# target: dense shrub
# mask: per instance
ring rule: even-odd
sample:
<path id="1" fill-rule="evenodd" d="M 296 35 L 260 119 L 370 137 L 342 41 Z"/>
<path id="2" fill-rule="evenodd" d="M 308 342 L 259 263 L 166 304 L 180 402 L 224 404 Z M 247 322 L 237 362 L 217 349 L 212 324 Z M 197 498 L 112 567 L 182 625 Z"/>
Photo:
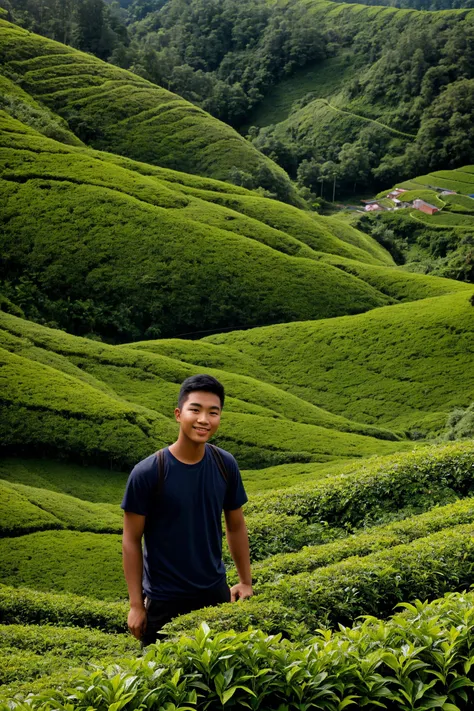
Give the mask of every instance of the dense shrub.
<path id="1" fill-rule="evenodd" d="M 75 626 L 96 628 L 108 632 L 123 632 L 127 630 L 126 623 L 128 605 L 124 603 L 102 601 L 72 594 L 63 594 L 42 592 L 22 587 L 10 587 L 0 583 L 0 622 L 4 624 L 50 624 L 64 626 Z"/>
<path id="2" fill-rule="evenodd" d="M 387 525 L 376 527 L 365 532 L 361 532 L 346 538 L 321 545 L 306 546 L 298 552 L 286 553 L 282 552 L 252 565 L 252 575 L 254 583 L 258 585 L 270 581 L 275 581 L 284 576 L 293 575 L 314 570 L 320 567 L 329 565 L 352 556 L 363 556 L 399 545 L 463 523 L 471 523 L 474 519 L 474 499 L 470 498 L 441 507 L 435 507 L 426 513 Z M 331 531 L 323 528 L 320 535 L 324 541 L 324 536 L 330 537 Z M 228 577 L 231 582 L 237 582 L 235 571 L 231 571 Z"/>
<path id="3" fill-rule="evenodd" d="M 285 576 L 276 582 L 268 583 L 257 589 L 258 594 L 249 602 L 223 604 L 218 608 L 209 608 L 177 618 L 165 627 L 172 634 L 191 629 L 203 620 L 222 629 L 244 629 L 251 624 L 270 633 L 291 629 L 294 622 L 303 622 L 313 630 L 324 624 L 346 624 L 361 615 L 389 615 L 396 604 L 402 601 L 431 598 L 451 590 L 463 590 L 474 581 L 472 574 L 474 559 L 473 523 L 439 532 L 412 542 L 360 558 L 356 557 L 307 573 Z M 266 607 L 274 601 L 287 610 L 273 615 Z"/>
<path id="4" fill-rule="evenodd" d="M 122 568 L 121 536 L 117 534 L 100 534 L 87 532 L 63 530 L 51 532 L 39 532 L 13 538 L 0 539 L 0 561 L 1 579 L 5 584 L 30 587 L 39 590 L 59 592 L 68 592 L 93 598 L 116 601 L 126 599 L 127 589 Z"/>
<path id="5" fill-rule="evenodd" d="M 86 673 L 68 682 L 66 689 L 30 697 L 27 708 L 47 710 L 49 703 L 55 708 L 73 699 L 78 710 L 92 708 L 102 711 L 109 709 L 111 699 L 128 709 L 189 708 L 198 710 L 223 708 L 280 709 L 316 707 L 324 711 L 339 711 L 352 703 L 361 708 L 384 708 L 403 711 L 443 708 L 447 711 L 468 711 L 473 701 L 471 673 L 474 620 L 474 595 L 449 595 L 430 604 L 417 602 L 385 623 L 371 617 L 349 628 L 333 633 L 325 629 L 303 642 L 291 642 L 253 629 L 239 634 L 232 632 L 212 633 L 206 625 L 175 642 L 163 642 L 149 648 L 144 658 L 136 660 L 122 659 L 118 664 Z M 1 711 L 25 708 L 20 701 L 14 701 Z"/>
<path id="6" fill-rule="evenodd" d="M 129 635 L 104 633 L 99 631 L 75 628 L 62 628 L 47 626 L 9 624 L 0 626 L 0 684 L 10 684 L 16 681 L 24 683 L 41 676 L 46 676 L 52 673 L 56 675 L 75 666 L 83 667 L 93 661 L 104 664 L 116 657 L 138 651 L 138 643 Z"/>
<path id="7" fill-rule="evenodd" d="M 473 491 L 474 471 L 474 444 L 469 442 L 422 448 L 417 451 L 368 460 L 356 464 L 351 463 L 346 466 L 345 471 L 312 483 L 282 490 L 254 496 L 247 506 L 247 512 L 267 511 L 301 516 L 307 521 L 313 523 L 325 522 L 330 525 L 349 529 L 375 522 L 381 517 L 408 508 L 414 513 L 429 509 L 436 503 L 467 495 Z"/>

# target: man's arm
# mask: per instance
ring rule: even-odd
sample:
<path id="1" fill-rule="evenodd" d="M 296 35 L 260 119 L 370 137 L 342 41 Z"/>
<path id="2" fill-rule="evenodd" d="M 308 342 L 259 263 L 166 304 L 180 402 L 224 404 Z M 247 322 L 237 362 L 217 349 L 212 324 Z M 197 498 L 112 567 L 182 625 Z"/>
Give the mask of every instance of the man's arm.
<path id="1" fill-rule="evenodd" d="M 242 507 L 234 510 L 225 510 L 226 534 L 228 544 L 230 552 L 235 564 L 239 578 L 239 583 L 231 588 L 231 601 L 248 598 L 253 594 L 252 587 L 249 546 L 247 530 L 243 514 Z"/>
<path id="2" fill-rule="evenodd" d="M 128 589 L 130 601 L 130 610 L 127 621 L 130 632 L 138 639 L 142 638 L 146 625 L 146 611 L 144 606 L 142 589 L 143 561 L 142 547 L 141 543 L 145 524 L 145 516 L 129 512 L 124 512 L 124 520 L 122 550 L 123 554 L 123 567 Z"/>

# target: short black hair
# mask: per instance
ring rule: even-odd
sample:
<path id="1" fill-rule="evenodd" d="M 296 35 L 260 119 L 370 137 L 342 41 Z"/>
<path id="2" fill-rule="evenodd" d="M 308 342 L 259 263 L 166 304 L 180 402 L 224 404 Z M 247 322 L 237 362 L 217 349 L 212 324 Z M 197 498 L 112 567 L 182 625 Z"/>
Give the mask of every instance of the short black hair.
<path id="1" fill-rule="evenodd" d="M 178 398 L 178 408 L 181 408 L 190 393 L 196 391 L 201 391 L 213 393 L 219 397 L 221 404 L 221 409 L 223 408 L 225 396 L 224 387 L 217 379 L 212 376 L 204 374 L 200 374 L 189 377 L 182 383 Z"/>

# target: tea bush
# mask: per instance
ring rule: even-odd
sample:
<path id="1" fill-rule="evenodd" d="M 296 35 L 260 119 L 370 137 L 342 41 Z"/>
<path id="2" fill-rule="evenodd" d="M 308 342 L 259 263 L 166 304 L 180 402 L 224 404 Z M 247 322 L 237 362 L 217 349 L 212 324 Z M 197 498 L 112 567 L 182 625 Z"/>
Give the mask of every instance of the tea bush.
<path id="1" fill-rule="evenodd" d="M 259 359 L 261 365 L 272 373 L 274 380 L 294 394 L 330 411 L 358 421 L 385 426 L 393 431 L 409 433 L 415 429 L 426 434 L 444 429 L 447 414 L 456 407 L 467 407 L 474 399 L 474 370 L 471 366 L 471 344 L 474 337 L 474 310 L 469 302 L 471 284 L 466 291 L 414 302 L 379 308 L 367 313 L 344 318 L 313 322 L 284 324 L 206 337 L 204 341 L 234 348 L 248 356 Z"/>
<path id="2" fill-rule="evenodd" d="M 342 527 L 348 530 L 372 523 L 388 514 L 394 514 L 408 507 L 414 513 L 427 510 L 439 502 L 444 503 L 455 498 L 466 496 L 473 491 L 474 471 L 474 442 L 468 441 L 444 445 L 422 448 L 417 451 L 346 464 L 342 471 L 319 481 L 253 496 L 246 508 L 248 512 L 272 512 L 301 516 L 310 523 L 326 523 L 331 526 Z"/>
<path id="3" fill-rule="evenodd" d="M 63 708 L 73 700 L 76 710 L 91 708 L 104 711 L 113 703 L 131 710 L 187 708 L 199 710 L 223 708 L 282 709 L 315 707 L 325 711 L 339 711 L 353 704 L 360 708 L 381 708 L 404 711 L 442 708 L 446 711 L 468 711 L 474 699 L 471 668 L 474 621 L 474 594 L 467 593 L 449 595 L 430 604 L 418 602 L 384 622 L 372 617 L 336 632 L 324 629 L 300 642 L 282 639 L 281 635 L 269 636 L 258 630 L 242 632 L 213 632 L 204 624 L 188 636 L 173 642 L 162 642 L 149 648 L 141 660 L 122 659 L 106 668 L 92 670 L 67 680 L 66 688 L 30 696 L 26 704 L 19 697 L 2 706 L 2 711 L 32 709 Z"/>
<path id="4" fill-rule="evenodd" d="M 273 634 L 290 629 L 295 622 L 304 622 L 312 631 L 323 625 L 347 624 L 361 615 L 376 615 L 388 616 L 398 602 L 432 598 L 448 591 L 463 590 L 474 581 L 472 574 L 474 559 L 474 523 L 443 530 L 421 539 L 360 558 L 353 557 L 308 573 L 284 576 L 275 582 L 267 583 L 257 588 L 257 594 L 251 603 L 227 603 L 215 608 L 209 608 L 177 618 L 166 626 L 168 633 L 174 634 L 191 629 L 203 620 L 222 629 L 244 629 L 251 624 Z M 284 616 L 273 618 L 265 608 L 274 601 L 286 608 Z"/>
<path id="5" fill-rule="evenodd" d="M 24 683 L 52 673 L 57 674 L 76 666 L 83 667 L 94 661 L 103 665 L 120 656 L 138 651 L 139 646 L 137 641 L 129 635 L 117 634 L 108 634 L 100 631 L 75 628 L 60 628 L 47 625 L 11 625 L 0 625 L 0 685 L 18 681 Z M 1 689 L 0 695 L 5 695 L 5 690 Z"/>
<path id="6" fill-rule="evenodd" d="M 101 532 L 105 533 L 122 532 L 122 517 L 119 509 L 114 513 L 102 505 L 88 502 L 43 488 L 36 488 L 19 484 L 8 484 L 0 479 L 1 507 L 6 509 L 0 520 L 0 535 L 11 535 L 10 531 L 27 533 L 48 528 L 63 528 L 76 529 L 82 531 Z M 13 507 L 8 499 L 8 495 L 19 497 L 17 506 Z M 35 506 L 38 512 L 36 521 L 30 512 Z M 50 525 L 45 525 L 42 515 Z"/>
<path id="7" fill-rule="evenodd" d="M 255 584 L 260 585 L 265 582 L 277 580 L 283 576 L 293 575 L 311 571 L 337 562 L 352 556 L 363 556 L 399 545 L 463 523 L 470 523 L 474 521 L 474 498 L 469 498 L 441 507 L 436 507 L 426 513 L 352 535 L 352 536 L 321 545 L 306 546 L 301 550 L 290 554 L 282 553 L 252 564 L 252 577 Z M 227 577 L 233 583 L 238 581 L 234 570 Z M 323 528 L 320 537 L 330 536 L 331 530 L 327 531 Z"/>
<path id="8" fill-rule="evenodd" d="M 270 187 L 284 199 L 297 200 L 296 194 L 285 172 L 232 129 L 181 98 L 135 75 L 53 41 L 33 34 L 0 20 L 0 62 L 5 68 L 18 74 L 25 90 L 67 121 L 78 137 L 97 148 L 107 150 L 146 162 L 226 180 L 233 166 L 254 174 L 264 173 Z M 58 76 L 57 65 L 63 65 Z"/>
<path id="9" fill-rule="evenodd" d="M 110 602 L 72 594 L 42 592 L 22 587 L 12 587 L 0 583 L 0 622 L 4 624 L 34 624 L 43 625 L 50 624 L 64 627 L 73 626 L 96 628 L 108 632 L 125 632 L 127 628 L 126 624 L 128 605 L 123 602 Z"/>

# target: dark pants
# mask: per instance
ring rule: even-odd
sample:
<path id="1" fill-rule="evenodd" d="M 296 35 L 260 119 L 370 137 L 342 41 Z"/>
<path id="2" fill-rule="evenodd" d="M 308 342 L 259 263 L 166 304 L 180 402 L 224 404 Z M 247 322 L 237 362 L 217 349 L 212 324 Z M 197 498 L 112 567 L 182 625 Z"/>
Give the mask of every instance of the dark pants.
<path id="1" fill-rule="evenodd" d="M 152 643 L 156 642 L 158 633 L 166 623 L 175 617 L 196 610 L 209 606 L 214 606 L 226 602 L 230 602 L 230 589 L 225 581 L 221 586 L 210 591 L 196 593 L 193 597 L 177 598 L 171 600 L 163 601 L 146 598 L 145 603 L 147 614 L 147 623 L 145 632 L 141 640 L 142 647 L 145 647 Z"/>

